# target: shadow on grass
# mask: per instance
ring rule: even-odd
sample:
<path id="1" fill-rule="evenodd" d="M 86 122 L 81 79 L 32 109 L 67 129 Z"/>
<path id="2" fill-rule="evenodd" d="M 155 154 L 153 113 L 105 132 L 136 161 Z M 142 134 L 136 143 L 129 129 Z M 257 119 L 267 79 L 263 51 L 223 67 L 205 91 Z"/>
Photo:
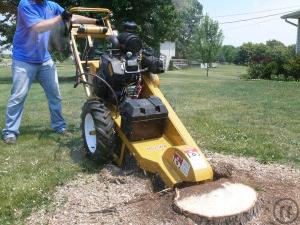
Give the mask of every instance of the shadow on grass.
<path id="1" fill-rule="evenodd" d="M 75 127 L 70 125 L 70 131 L 74 134 L 70 137 L 66 137 L 61 135 L 54 132 L 50 129 L 45 129 L 44 127 L 36 126 L 28 125 L 30 126 L 24 126 L 20 129 L 21 135 L 30 135 L 37 136 L 39 141 L 45 140 L 57 143 L 58 147 L 54 153 L 54 160 L 61 160 L 61 153 L 64 149 L 68 149 L 71 160 L 78 165 L 79 165 L 83 172 L 88 173 L 94 173 L 98 172 L 103 166 L 103 164 L 97 163 L 95 161 L 89 160 L 85 153 L 83 146 L 82 140 L 78 134 Z"/>
<path id="2" fill-rule="evenodd" d="M 12 78 L 10 77 L 0 77 L 0 84 L 11 84 L 12 82 Z"/>
<path id="3" fill-rule="evenodd" d="M 99 173 L 99 171 L 108 163 L 106 162 L 99 162 L 92 160 L 88 158 L 84 149 L 83 142 L 82 138 L 77 137 L 73 137 L 68 139 L 69 140 L 65 143 L 62 141 L 57 141 L 65 147 L 69 148 L 70 152 L 70 156 L 74 163 L 78 164 L 82 169 L 83 172 L 91 174 Z M 118 176 L 126 176 L 129 174 L 133 174 L 138 177 L 142 178 L 146 178 L 144 173 L 138 166 L 136 160 L 133 156 L 129 156 L 129 154 L 126 154 L 123 164 L 123 165 L 120 169 L 123 169 L 122 170 L 121 174 L 119 169 L 113 169 L 111 171 L 112 174 Z M 116 164 L 112 163 L 112 164 L 116 166 Z M 59 149 L 57 151 L 59 154 Z"/>
<path id="4" fill-rule="evenodd" d="M 70 83 L 74 82 L 74 76 L 59 76 L 59 82 L 62 83 Z M 0 84 L 12 84 L 12 78 L 9 76 L 5 76 L 7 77 L 0 77 Z M 33 82 L 36 83 L 37 83 L 37 81 Z"/>
<path id="5" fill-rule="evenodd" d="M 59 159 L 62 148 L 67 148 L 69 151 L 69 155 L 71 159 L 75 164 L 79 165 L 82 171 L 83 172 L 92 174 L 97 173 L 102 169 L 104 165 L 103 163 L 99 163 L 89 159 L 87 156 L 83 146 L 82 139 L 78 136 L 73 135 L 72 137 L 64 137 L 57 135 L 55 135 L 54 140 L 59 146 L 55 152 L 54 153 L 54 157 L 55 159 Z"/>
<path id="6" fill-rule="evenodd" d="M 74 82 L 75 77 L 73 76 L 59 76 L 59 82 L 61 83 L 65 83 L 63 82 L 67 83 Z"/>
<path id="7" fill-rule="evenodd" d="M 103 168 L 104 164 L 103 163 L 99 163 L 89 159 L 87 156 L 83 146 L 82 139 L 79 137 L 74 137 L 76 136 L 69 138 L 68 137 L 66 142 L 59 140 L 58 141 L 60 144 L 69 149 L 69 153 L 71 158 L 73 162 L 77 164 L 81 167 L 83 172 L 90 173 L 96 173 Z"/>

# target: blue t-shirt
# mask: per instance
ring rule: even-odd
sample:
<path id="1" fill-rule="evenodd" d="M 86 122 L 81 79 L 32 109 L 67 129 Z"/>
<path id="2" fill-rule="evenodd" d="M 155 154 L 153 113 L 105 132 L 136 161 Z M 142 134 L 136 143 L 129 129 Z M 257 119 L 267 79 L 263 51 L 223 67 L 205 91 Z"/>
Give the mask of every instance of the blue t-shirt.
<path id="1" fill-rule="evenodd" d="M 13 45 L 13 59 L 26 62 L 33 63 L 42 63 L 47 61 L 52 58 L 48 50 L 48 45 L 50 34 L 50 30 L 42 33 L 35 32 L 32 28 L 33 25 L 35 25 L 44 20 L 49 19 L 61 14 L 65 10 L 56 3 L 51 1 L 45 0 L 44 3 L 37 3 L 33 0 L 21 0 L 18 7 L 18 17 L 16 31 L 14 36 Z"/>

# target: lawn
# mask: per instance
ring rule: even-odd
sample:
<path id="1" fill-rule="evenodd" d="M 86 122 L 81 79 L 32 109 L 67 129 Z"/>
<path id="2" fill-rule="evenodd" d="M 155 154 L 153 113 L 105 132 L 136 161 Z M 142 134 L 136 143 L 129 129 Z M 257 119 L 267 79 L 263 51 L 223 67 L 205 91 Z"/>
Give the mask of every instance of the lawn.
<path id="1" fill-rule="evenodd" d="M 161 88 L 180 116 L 199 145 L 204 149 L 231 154 L 253 156 L 263 162 L 276 162 L 300 165 L 300 122 L 299 118 L 300 106 L 300 83 L 292 82 L 258 81 L 250 81 L 240 80 L 239 76 L 246 72 L 244 67 L 230 66 L 223 66 L 213 70 L 207 79 L 205 71 L 198 69 L 193 69 L 169 72 L 161 76 Z M 60 83 L 63 98 L 64 114 L 74 135 L 70 138 L 65 138 L 51 132 L 47 103 L 42 90 L 38 84 L 34 84 L 28 97 L 23 118 L 20 137 L 16 146 L 6 146 L 0 142 L 0 224 L 22 224 L 23 219 L 34 209 L 51 201 L 51 193 L 56 186 L 64 183 L 80 172 L 87 173 L 95 172 L 98 167 L 85 159 L 82 151 L 80 135 L 80 119 L 81 107 L 85 100 L 84 92 L 81 87 L 74 90 L 72 80 L 64 78 L 74 75 L 74 65 L 62 65 L 58 67 L 59 73 L 63 78 Z M 0 130 L 4 125 L 4 118 L 6 103 L 10 90 L 10 70 L 1 68 L 0 75 Z"/>
<path id="2" fill-rule="evenodd" d="M 246 71 L 245 67 L 222 66 L 212 71 L 208 78 L 205 76 L 205 72 L 197 69 L 193 69 L 185 71 L 175 71 L 161 76 L 162 88 L 169 101 L 175 106 L 177 112 L 197 142 L 202 148 L 227 154 L 232 154 L 249 156 L 253 156 L 262 162 L 279 162 L 300 165 L 300 82 L 282 82 L 262 80 L 251 81 L 238 79 Z"/>

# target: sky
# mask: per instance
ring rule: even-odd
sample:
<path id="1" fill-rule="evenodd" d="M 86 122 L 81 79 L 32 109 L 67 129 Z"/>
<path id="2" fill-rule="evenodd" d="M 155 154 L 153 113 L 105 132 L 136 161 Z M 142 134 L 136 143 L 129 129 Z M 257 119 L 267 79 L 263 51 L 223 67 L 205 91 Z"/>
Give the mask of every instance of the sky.
<path id="1" fill-rule="evenodd" d="M 230 45 L 239 46 L 246 42 L 260 43 L 264 43 L 268 40 L 275 39 L 280 41 L 287 45 L 294 44 L 296 43 L 297 27 L 290 25 L 280 18 L 281 16 L 290 12 L 300 10 L 300 0 L 222 0 L 199 0 L 203 6 L 203 12 L 208 14 L 212 18 L 219 21 L 219 23 L 234 21 L 238 20 L 264 16 L 281 13 L 283 14 L 262 19 L 261 19 L 238 23 L 220 25 L 225 37 L 223 44 Z M 226 15 L 250 13 L 260 11 L 265 11 L 268 10 L 267 12 L 263 12 L 229 17 Z M 291 20 L 292 22 L 297 23 L 297 20 Z"/>

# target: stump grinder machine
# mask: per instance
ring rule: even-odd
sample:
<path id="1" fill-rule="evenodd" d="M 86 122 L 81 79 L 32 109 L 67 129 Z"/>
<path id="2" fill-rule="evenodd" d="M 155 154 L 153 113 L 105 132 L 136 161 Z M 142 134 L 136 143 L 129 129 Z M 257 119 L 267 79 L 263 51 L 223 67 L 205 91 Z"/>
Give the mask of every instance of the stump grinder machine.
<path id="1" fill-rule="evenodd" d="M 82 14 L 103 19 L 101 25 L 81 24 L 68 23 L 71 50 L 76 66 L 75 88 L 82 83 L 86 94 L 87 100 L 82 109 L 82 134 L 87 155 L 91 158 L 97 160 L 113 159 L 116 164 L 121 167 L 128 156 L 133 158 L 139 168 L 157 177 L 169 188 L 176 189 L 175 208 L 186 215 L 192 215 L 195 220 L 199 222 L 217 220 L 217 224 L 225 218 L 237 221 L 232 219 L 237 214 L 253 214 L 255 210 L 256 192 L 246 186 L 231 188 L 229 184 L 220 184 L 217 189 L 212 190 L 212 197 L 206 190 L 204 196 L 201 195 L 199 200 L 204 201 L 205 210 L 197 208 L 198 203 L 191 199 L 186 202 L 180 199 L 180 192 L 184 190 L 183 186 L 201 186 L 213 181 L 213 172 L 212 168 L 203 154 L 160 90 L 159 74 L 164 72 L 163 62 L 144 48 L 141 40 L 136 33 L 137 25 L 133 22 L 125 22 L 123 31 L 119 32 L 113 29 L 110 20 L 111 10 L 102 8 L 90 8 L 77 7 L 69 9 L 73 13 Z M 227 206 L 235 198 L 238 202 L 244 200 L 243 206 Z M 219 200 L 228 210 L 215 211 L 214 204 L 220 205 Z M 238 213 L 230 211 L 234 207 L 239 208 Z M 250 192 L 250 197 L 242 196 L 247 193 Z M 99 45 L 104 49 L 99 51 Z M 187 197 L 192 198 L 195 193 Z"/>

